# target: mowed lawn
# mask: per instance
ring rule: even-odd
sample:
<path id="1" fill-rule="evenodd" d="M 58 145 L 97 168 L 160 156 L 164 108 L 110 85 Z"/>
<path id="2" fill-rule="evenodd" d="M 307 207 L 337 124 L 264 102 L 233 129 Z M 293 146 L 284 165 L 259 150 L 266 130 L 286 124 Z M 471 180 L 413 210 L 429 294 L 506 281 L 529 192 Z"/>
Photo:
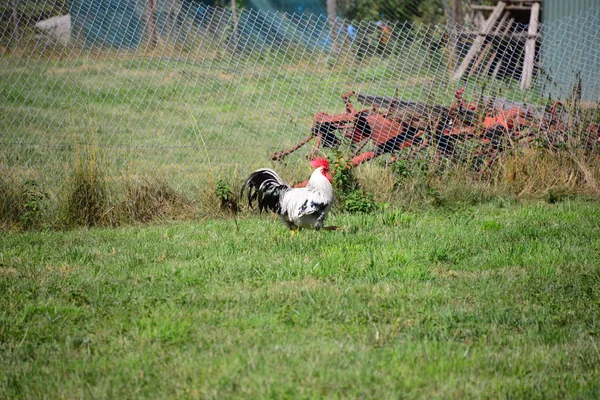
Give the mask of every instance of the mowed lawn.
<path id="1" fill-rule="evenodd" d="M 343 231 L 303 231 L 293 236 L 269 216 L 199 220 L 194 222 L 57 232 L 0 233 L 0 398 L 340 398 L 600 398 L 600 205 L 596 202 L 569 200 L 557 203 L 519 203 L 498 200 L 484 205 L 414 211 L 389 210 L 373 215 L 333 215 L 328 222 L 343 227 Z"/>

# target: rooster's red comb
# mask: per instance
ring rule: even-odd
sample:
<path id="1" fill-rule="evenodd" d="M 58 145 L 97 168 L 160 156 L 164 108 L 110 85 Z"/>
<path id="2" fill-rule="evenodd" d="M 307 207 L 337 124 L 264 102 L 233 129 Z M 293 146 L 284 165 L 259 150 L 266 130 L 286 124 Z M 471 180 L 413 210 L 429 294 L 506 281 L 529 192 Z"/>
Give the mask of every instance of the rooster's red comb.
<path id="1" fill-rule="evenodd" d="M 313 168 L 317 168 L 322 167 L 327 170 L 330 168 L 329 163 L 327 159 L 325 158 L 318 158 L 311 161 L 311 165 Z"/>

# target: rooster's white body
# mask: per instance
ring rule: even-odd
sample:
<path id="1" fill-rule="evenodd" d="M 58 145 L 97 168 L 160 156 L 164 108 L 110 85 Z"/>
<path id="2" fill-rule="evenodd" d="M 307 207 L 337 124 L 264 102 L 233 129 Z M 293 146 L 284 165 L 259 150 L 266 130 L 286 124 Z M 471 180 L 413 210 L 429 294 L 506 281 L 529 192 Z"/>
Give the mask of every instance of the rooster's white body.
<path id="1" fill-rule="evenodd" d="M 313 161 L 312 165 L 317 167 L 313 172 L 306 187 L 300 188 L 292 188 L 284 182 L 274 170 L 267 168 L 259 169 L 250 175 L 242 187 L 242 193 L 247 187 L 248 193 L 248 200 L 251 207 L 254 200 L 258 202 L 259 210 L 268 209 L 276 213 L 279 217 L 290 229 L 307 228 L 319 229 L 323 227 L 325 219 L 333 204 L 333 189 L 329 172 L 329 165 L 326 160 L 321 159 Z"/>

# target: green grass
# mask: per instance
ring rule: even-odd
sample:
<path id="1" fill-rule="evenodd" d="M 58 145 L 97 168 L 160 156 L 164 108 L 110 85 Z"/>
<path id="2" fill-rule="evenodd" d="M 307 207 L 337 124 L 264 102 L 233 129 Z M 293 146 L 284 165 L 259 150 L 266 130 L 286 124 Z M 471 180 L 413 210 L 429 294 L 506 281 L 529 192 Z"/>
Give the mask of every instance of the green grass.
<path id="1" fill-rule="evenodd" d="M 195 53 L 158 54 L 144 59 L 144 54 L 130 53 L 125 56 L 84 54 L 72 57 L 56 58 L 0 57 L 0 130 L 3 134 L 3 145 L 0 149 L 0 166 L 5 166 L 10 174 L 40 181 L 53 193 L 59 193 L 65 180 L 65 167 L 75 158 L 77 145 L 93 143 L 106 152 L 104 160 L 110 176 L 120 176 L 125 168 L 128 175 L 141 175 L 159 172 L 175 187 L 190 191 L 187 178 L 200 168 L 211 169 L 226 177 L 232 164 L 241 165 L 248 169 L 260 167 L 269 162 L 269 154 L 290 147 L 309 134 L 315 112 L 341 113 L 345 107 L 339 95 L 349 90 L 383 96 L 393 96 L 397 88 L 401 99 L 451 104 L 456 87 L 448 82 L 449 70 L 442 51 L 428 50 L 427 38 L 411 39 L 409 31 L 399 42 L 399 47 L 386 58 L 372 53 L 359 64 L 350 53 L 325 61 L 317 52 L 297 60 L 281 59 L 274 54 L 266 58 L 206 55 L 197 59 Z M 476 82 L 470 82 L 466 96 L 467 101 L 483 90 Z M 518 93 L 511 85 L 503 84 L 506 88 L 502 94 L 510 98 Z M 292 158 L 295 165 L 302 161 L 308 151 L 304 150 Z M 487 86 L 486 94 L 498 94 L 499 89 Z M 437 57 L 433 67 L 429 65 L 432 56 Z M 356 103 L 357 107 L 370 107 Z"/>
<path id="2" fill-rule="evenodd" d="M 497 200 L 475 207 L 429 208 L 418 211 L 391 211 L 369 215 L 335 215 L 327 222 L 344 227 L 342 232 L 303 231 L 292 237 L 279 222 L 267 216 L 190 222 L 106 229 L 0 234 L 0 398 L 358 398 L 598 398 L 600 394 L 600 209 L 597 202 L 515 203 Z"/>
<path id="3" fill-rule="evenodd" d="M 3 145 L 0 149 L 0 166 L 5 166 L 7 175 L 39 181 L 51 194 L 59 194 L 80 145 L 91 144 L 98 146 L 107 174 L 119 183 L 123 175 L 133 177 L 157 174 L 187 194 L 194 192 L 193 184 L 206 178 L 207 171 L 226 177 L 237 165 L 247 170 L 270 164 L 269 154 L 295 144 L 298 139 L 309 134 L 314 112 L 324 110 L 333 113 L 344 109 L 340 94 L 359 85 L 328 69 L 311 66 L 277 65 L 270 59 L 258 65 L 237 66 L 230 60 L 210 60 L 205 63 L 192 63 L 150 60 L 92 59 L 81 58 L 65 61 L 42 61 L 0 58 L 0 89 L 0 129 L 3 133 Z M 304 159 L 304 153 L 295 158 L 295 164 Z"/>

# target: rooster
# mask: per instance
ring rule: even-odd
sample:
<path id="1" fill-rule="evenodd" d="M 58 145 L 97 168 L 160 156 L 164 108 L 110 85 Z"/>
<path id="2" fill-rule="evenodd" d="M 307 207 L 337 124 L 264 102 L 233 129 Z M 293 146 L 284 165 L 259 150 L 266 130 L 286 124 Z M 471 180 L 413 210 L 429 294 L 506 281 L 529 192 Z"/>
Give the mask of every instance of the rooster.
<path id="1" fill-rule="evenodd" d="M 333 204 L 333 188 L 331 182 L 329 163 L 326 159 L 320 158 L 311 161 L 311 166 L 315 168 L 306 186 L 301 188 L 293 188 L 286 184 L 274 170 L 265 168 L 254 171 L 246 180 L 241 189 L 241 196 L 247 188 L 248 204 L 252 207 L 253 201 L 257 199 L 258 207 L 261 212 L 265 209 L 270 210 L 277 214 L 283 223 L 293 232 L 300 228 L 310 228 L 319 229 L 323 228 L 324 221 Z"/>

